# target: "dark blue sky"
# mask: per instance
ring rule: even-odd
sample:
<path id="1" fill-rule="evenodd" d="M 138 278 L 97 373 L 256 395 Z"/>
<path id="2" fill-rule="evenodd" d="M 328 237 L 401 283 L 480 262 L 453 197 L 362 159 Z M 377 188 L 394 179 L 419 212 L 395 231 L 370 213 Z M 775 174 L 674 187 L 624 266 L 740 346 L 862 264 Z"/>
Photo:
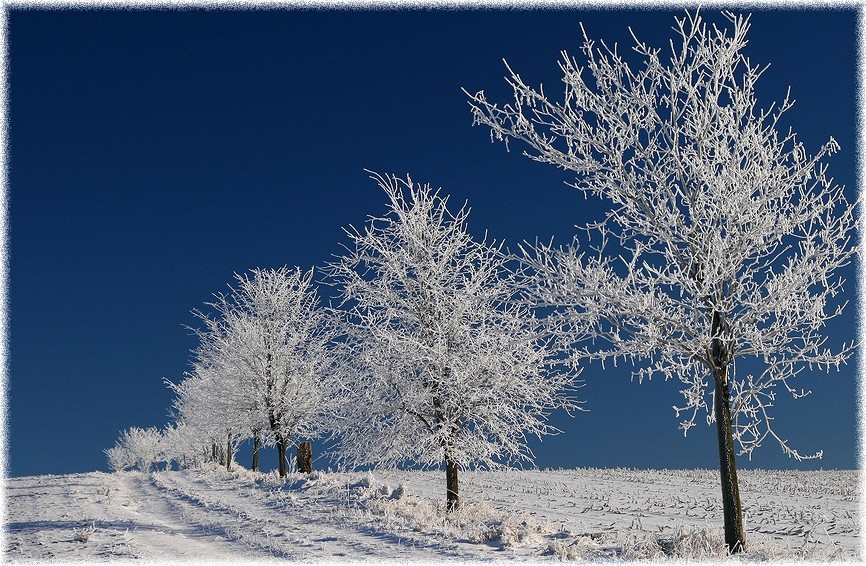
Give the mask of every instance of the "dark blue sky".
<path id="1" fill-rule="evenodd" d="M 491 143 L 487 130 L 473 126 L 461 86 L 506 101 L 503 57 L 531 84 L 544 83 L 549 93 L 560 92 L 557 59 L 562 48 L 578 54 L 580 20 L 591 36 L 631 46 L 627 25 L 651 44 L 666 46 L 676 11 L 590 11 L 574 9 L 549 11 L 10 11 L 8 21 L 9 91 L 9 278 L 8 471 L 13 476 L 108 469 L 101 450 L 112 445 L 123 427 L 164 425 L 171 397 L 162 380 L 181 378 L 195 342 L 183 325 L 196 323 L 190 312 L 232 281 L 232 274 L 254 267 L 318 266 L 340 251 L 343 227 L 384 211 L 385 198 L 362 169 L 405 175 L 443 188 L 455 204 L 470 201 L 470 230 L 512 243 L 537 237 L 570 240 L 574 224 L 599 215 L 599 204 L 564 186 L 570 176 Z M 856 187 L 856 11 L 755 11 L 748 53 L 755 62 L 771 63 L 759 93 L 764 105 L 782 98 L 789 84 L 798 103 L 787 117 L 811 151 L 834 135 L 844 150 L 830 161 L 831 173 L 854 194 Z M 675 382 L 630 383 L 627 370 L 589 369 L 583 394 L 590 412 L 553 419 L 567 433 L 533 444 L 539 466 L 716 467 L 715 429 L 702 425 L 683 438 L 671 408 L 680 398 Z M 849 365 L 839 373 L 804 375 L 801 384 L 815 394 L 798 402 L 779 401 L 776 430 L 804 452 L 824 449 L 824 460 L 797 464 L 769 442 L 741 467 L 852 468 L 857 466 L 857 367 Z M 828 330 L 837 342 L 855 337 L 855 269 L 846 270 L 853 308 Z"/>

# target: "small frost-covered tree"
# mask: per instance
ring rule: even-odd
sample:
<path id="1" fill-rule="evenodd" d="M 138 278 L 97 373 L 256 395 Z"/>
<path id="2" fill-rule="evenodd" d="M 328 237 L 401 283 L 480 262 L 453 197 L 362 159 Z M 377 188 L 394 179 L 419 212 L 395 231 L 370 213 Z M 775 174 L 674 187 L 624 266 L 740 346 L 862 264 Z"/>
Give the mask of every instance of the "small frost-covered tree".
<path id="1" fill-rule="evenodd" d="M 104 451 L 108 459 L 110 468 L 115 471 L 137 469 L 143 472 L 150 472 L 162 458 L 161 433 L 155 426 L 144 429 L 136 427 L 131 427 L 122 432 L 114 446 Z"/>
<path id="2" fill-rule="evenodd" d="M 254 440 L 254 468 L 257 467 L 258 442 L 273 439 L 278 449 L 279 474 L 285 476 L 288 470 L 287 450 L 293 438 L 315 438 L 330 429 L 330 419 L 342 399 L 337 393 L 340 365 L 334 352 L 332 341 L 338 330 L 327 311 L 319 307 L 319 298 L 313 282 L 313 270 L 304 272 L 297 268 L 283 267 L 279 269 L 253 269 L 250 274 L 236 275 L 237 285 L 229 294 L 218 294 L 215 301 L 209 304 L 214 314 L 194 311 L 205 327 L 196 331 L 201 343 L 196 352 L 197 367 L 205 369 L 214 376 L 212 380 L 223 393 L 225 409 L 233 412 L 232 424 L 247 421 Z"/>
<path id="3" fill-rule="evenodd" d="M 329 274 L 341 290 L 347 321 L 347 345 L 352 376 L 346 384 L 351 399 L 345 407 L 346 422 L 341 431 L 343 460 L 356 464 L 396 465 L 410 463 L 428 466 L 445 465 L 448 512 L 459 504 L 458 470 L 474 465 L 495 466 L 507 461 L 533 459 L 525 438 L 557 432 L 545 421 L 551 408 L 573 408 L 575 404 L 569 393 L 574 377 L 570 372 L 547 372 L 553 354 L 545 341 L 538 336 L 532 311 L 511 301 L 514 280 L 498 247 L 473 240 L 466 228 L 467 207 L 452 215 L 447 209 L 447 200 L 428 186 L 373 174 L 388 198 L 389 212 L 382 218 L 372 218 L 362 231 L 347 229 L 351 242 L 345 255 L 329 265 Z"/>
<path id="4" fill-rule="evenodd" d="M 233 457 L 240 442 L 247 438 L 253 427 L 252 413 L 249 409 L 249 396 L 235 374 L 226 371 L 223 366 L 213 365 L 214 359 L 199 358 L 180 383 L 166 383 L 175 394 L 172 411 L 184 426 L 185 435 L 177 440 L 185 441 L 183 448 L 176 445 L 172 446 L 173 451 L 182 453 L 194 452 L 201 446 L 219 447 L 220 461 L 230 470 Z"/>
<path id="5" fill-rule="evenodd" d="M 169 466 L 175 462 L 180 470 L 204 462 L 209 447 L 206 442 L 202 441 L 202 434 L 183 420 L 167 424 L 163 430 L 161 443 L 163 456 Z"/>
<path id="6" fill-rule="evenodd" d="M 735 460 L 734 441 L 746 455 L 772 437 L 794 459 L 821 456 L 801 454 L 775 433 L 771 411 L 778 390 L 799 397 L 805 394 L 795 380 L 804 370 L 837 368 L 849 358 L 853 345 L 828 344 L 824 324 L 842 312 L 842 278 L 834 274 L 854 257 L 855 205 L 827 174 L 824 159 L 840 149 L 832 138 L 811 157 L 793 131 L 779 132 L 782 117 L 794 102 L 789 97 L 763 111 L 756 105 L 755 86 L 765 69 L 751 63 L 744 53 L 750 18 L 725 12 L 733 30 L 707 25 L 697 12 L 675 21 L 679 37 L 666 54 L 635 39 L 634 49 L 643 62 L 634 68 L 615 46 L 597 45 L 584 34 L 584 66 L 564 53 L 561 64 L 566 95 L 558 102 L 528 85 L 509 68 L 514 101 L 501 107 L 487 100 L 483 91 L 469 97 L 476 124 L 488 125 L 493 139 L 525 141 L 529 158 L 575 173 L 574 187 L 605 199 L 610 205 L 604 219 L 586 228 L 596 239 L 592 251 L 539 245 L 525 257 L 536 271 L 534 298 L 541 304 L 562 307 L 560 321 L 576 340 L 593 339 L 574 355 L 600 359 L 628 359 L 639 365 L 640 380 L 657 375 L 682 381 L 684 401 L 675 409 L 686 432 L 703 410 L 717 426 L 726 542 L 731 553 L 742 549 L 745 542 Z M 759 368 L 755 373 L 737 372 L 737 360 L 742 367 Z"/>
<path id="7" fill-rule="evenodd" d="M 131 460 L 127 449 L 118 443 L 104 451 L 108 461 L 109 467 L 112 471 L 122 471 L 129 468 L 131 464 Z"/>

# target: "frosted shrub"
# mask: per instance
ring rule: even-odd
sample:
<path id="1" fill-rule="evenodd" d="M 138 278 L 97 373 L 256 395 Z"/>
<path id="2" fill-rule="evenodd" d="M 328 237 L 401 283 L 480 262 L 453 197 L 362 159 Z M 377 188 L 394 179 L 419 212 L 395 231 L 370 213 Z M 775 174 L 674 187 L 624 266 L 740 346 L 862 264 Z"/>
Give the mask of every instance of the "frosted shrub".
<path id="1" fill-rule="evenodd" d="M 674 534 L 658 536 L 641 532 L 636 533 L 626 532 L 579 536 L 571 541 L 557 539 L 548 544 L 546 553 L 562 560 L 594 560 L 605 559 L 634 560 L 695 560 L 719 559 L 728 556 L 723 537 L 715 530 L 698 528 L 692 530 L 680 526 Z"/>
<path id="2" fill-rule="evenodd" d="M 73 528 L 73 540 L 76 542 L 85 543 L 89 542 L 96 531 L 95 523 L 92 522 L 90 526 L 80 529 Z"/>
<path id="3" fill-rule="evenodd" d="M 406 485 L 402 483 L 390 493 L 390 499 L 401 499 L 405 497 L 408 493 Z"/>
<path id="4" fill-rule="evenodd" d="M 511 549 L 527 545 L 533 546 L 541 542 L 546 531 L 541 524 L 531 519 L 515 514 L 510 514 L 500 523 L 495 528 L 495 539 L 499 540 L 504 548 Z"/>
<path id="5" fill-rule="evenodd" d="M 168 465 L 176 464 L 179 469 L 186 468 L 203 463 L 209 453 L 209 447 L 202 439 L 201 432 L 181 421 L 174 423 L 169 423 L 162 429 L 161 450 L 162 457 Z"/>
<path id="6" fill-rule="evenodd" d="M 377 481 L 372 473 L 373 472 L 368 471 L 366 475 L 359 481 L 354 485 L 355 487 L 366 488 L 372 488 L 376 487 Z"/>
<path id="7" fill-rule="evenodd" d="M 719 558 L 728 555 L 723 538 L 717 530 L 709 529 L 687 529 L 681 526 L 675 534 L 668 539 L 663 537 L 658 540 L 658 545 L 664 553 L 675 557 L 690 558 Z"/>
<path id="8" fill-rule="evenodd" d="M 399 531 L 406 530 L 421 533 L 426 537 L 433 536 L 442 537 L 452 540 L 463 540 L 477 544 L 498 542 L 506 549 L 538 545 L 548 531 L 545 526 L 529 517 L 496 509 L 484 503 L 465 502 L 457 509 L 447 513 L 445 504 L 423 498 L 408 496 L 405 484 L 392 491 L 381 484 L 378 489 L 369 490 L 373 494 L 364 501 L 364 512 L 379 519 L 383 528 L 389 531 Z"/>

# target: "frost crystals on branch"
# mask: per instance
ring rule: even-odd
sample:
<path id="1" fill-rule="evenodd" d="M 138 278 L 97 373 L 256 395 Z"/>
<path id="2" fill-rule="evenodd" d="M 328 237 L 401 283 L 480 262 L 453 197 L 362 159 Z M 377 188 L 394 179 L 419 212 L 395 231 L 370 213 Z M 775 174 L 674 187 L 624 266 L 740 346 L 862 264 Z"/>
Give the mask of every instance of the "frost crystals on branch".
<path id="1" fill-rule="evenodd" d="M 580 321 L 575 338 L 593 341 L 576 355 L 599 359 L 626 359 L 638 363 L 640 380 L 656 375 L 682 380 L 684 403 L 675 409 L 687 432 L 701 410 L 718 424 L 724 490 L 736 498 L 736 510 L 726 508 L 726 541 L 732 551 L 743 544 L 742 532 L 728 532 L 730 515 L 739 514 L 732 441 L 738 442 L 741 452 L 749 454 L 771 436 L 791 458 L 814 457 L 801 454 L 774 432 L 770 410 L 779 388 L 798 398 L 803 394 L 792 381 L 805 370 L 837 368 L 848 360 L 855 345 L 828 346 L 824 325 L 842 312 L 842 278 L 834 274 L 852 261 L 856 249 L 851 240 L 858 221 L 843 188 L 828 177 L 823 159 L 840 149 L 832 138 L 811 157 L 792 130 L 779 134 L 780 120 L 793 103 L 789 97 L 763 111 L 756 104 L 755 85 L 766 68 L 753 65 L 743 53 L 750 18 L 724 13 L 733 30 L 707 25 L 696 12 L 676 21 L 679 36 L 667 55 L 635 39 L 634 51 L 643 61 L 633 68 L 615 46 L 597 45 L 584 34 L 584 67 L 563 52 L 564 99 L 557 103 L 528 85 L 509 68 L 515 102 L 502 106 L 489 102 L 482 91 L 469 97 L 475 123 L 490 126 L 492 139 L 525 141 L 528 157 L 575 173 L 574 187 L 610 203 L 604 220 L 586 228 L 596 243 L 593 252 L 580 252 L 577 247 L 538 246 L 524 255 L 537 274 L 534 296 L 540 304 L 563 307 L 560 314 Z M 740 375 L 734 362 L 746 358 L 762 368 L 756 375 Z"/>
<path id="2" fill-rule="evenodd" d="M 352 243 L 343 257 L 329 265 L 329 273 L 341 289 L 347 320 L 354 381 L 349 384 L 355 398 L 348 405 L 348 423 L 341 429 L 343 458 L 350 463 L 392 465 L 412 463 L 428 466 L 445 465 L 448 511 L 459 506 L 457 471 L 476 465 L 492 467 L 511 461 L 531 461 L 533 455 L 526 444 L 528 435 L 540 436 L 558 432 L 545 421 L 552 408 L 576 408 L 571 395 L 574 373 L 548 371 L 553 352 L 537 333 L 533 312 L 511 301 L 515 281 L 498 246 L 474 241 L 466 229 L 467 207 L 452 215 L 447 209 L 447 200 L 427 185 L 413 185 L 411 181 L 372 174 L 390 201 L 387 216 L 371 219 L 362 231 L 346 230 Z"/>

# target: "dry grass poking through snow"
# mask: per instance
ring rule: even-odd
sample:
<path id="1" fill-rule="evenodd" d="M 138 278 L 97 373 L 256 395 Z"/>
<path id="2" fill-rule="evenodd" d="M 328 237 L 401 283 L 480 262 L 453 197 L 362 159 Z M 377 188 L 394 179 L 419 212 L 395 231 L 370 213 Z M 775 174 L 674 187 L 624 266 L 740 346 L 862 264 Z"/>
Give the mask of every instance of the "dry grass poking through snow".
<path id="1" fill-rule="evenodd" d="M 422 487 L 425 497 L 371 498 L 364 505 L 370 520 L 380 520 L 382 529 L 413 530 L 427 535 L 491 546 L 509 554 L 545 556 L 569 560 L 716 560 L 727 557 L 721 528 L 722 510 L 717 494 L 718 472 L 702 470 L 579 469 L 573 470 L 513 472 L 480 472 L 468 475 L 463 484 L 463 504 L 461 510 L 449 517 L 445 513 L 440 472 L 404 472 L 382 475 Z M 858 507 L 858 472 L 849 471 L 803 472 L 748 470 L 742 472 L 748 534 L 748 551 L 733 558 L 737 560 L 857 560 L 860 556 Z"/>
<path id="2" fill-rule="evenodd" d="M 493 551 L 493 558 L 543 556 L 564 560 L 717 560 L 727 557 L 721 526 L 711 526 L 706 515 L 702 526 L 685 524 L 670 517 L 654 517 L 674 526 L 660 527 L 647 515 L 656 501 L 651 497 L 643 504 L 638 504 L 636 495 L 629 496 L 639 509 L 630 528 L 586 532 L 562 522 L 562 508 L 550 516 L 522 509 L 518 503 L 505 508 L 495 496 L 483 501 L 472 500 L 472 486 L 457 512 L 446 515 L 443 497 L 430 497 L 431 483 L 434 491 L 442 489 L 440 473 L 422 472 L 402 472 L 396 475 L 403 478 L 395 490 L 382 476 L 367 472 L 362 478 L 348 474 L 315 474 L 312 481 L 345 488 L 352 518 L 373 528 L 407 538 L 444 543 L 483 545 Z M 768 519 L 767 501 L 751 509 L 764 523 L 783 524 L 783 528 L 794 536 L 782 537 L 753 528 L 748 538 L 748 552 L 735 556 L 735 560 L 853 560 L 858 549 L 846 548 L 826 532 L 822 536 L 815 532 L 822 519 L 835 512 L 853 519 L 851 513 L 828 510 L 823 515 L 816 504 L 799 510 L 797 498 L 817 488 L 800 474 L 791 482 L 779 481 L 780 473 L 750 471 L 745 485 L 753 489 L 765 488 L 768 483 L 778 488 L 774 493 L 788 494 L 789 499 L 777 506 L 781 521 Z M 571 470 L 559 472 L 497 472 L 500 490 L 509 491 L 523 485 L 525 498 L 533 499 L 525 485 L 544 480 L 546 474 L 572 473 L 577 477 L 590 472 L 607 475 L 621 485 L 614 488 L 621 490 L 629 478 L 640 477 L 644 488 L 648 480 L 677 476 L 699 487 L 707 480 L 714 487 L 717 482 L 710 471 Z M 615 507 L 609 502 L 594 510 L 591 505 L 579 510 L 575 504 L 566 513 L 587 515 L 604 520 L 611 515 L 629 515 L 626 506 Z M 827 472 L 822 484 L 832 493 L 842 494 L 842 499 L 852 501 L 856 492 L 848 489 L 835 472 Z M 699 496 L 686 489 L 676 501 L 680 503 L 689 497 L 697 505 Z M 413 482 L 424 486 L 425 496 L 413 495 L 411 487 Z M 478 488 L 479 478 L 495 473 L 481 472 L 472 476 L 471 482 Z M 712 493 L 704 510 L 715 510 Z M 655 527 L 652 532 L 643 528 L 641 519 Z M 567 482 L 562 482 L 563 494 L 568 491 Z M 790 523 L 798 519 L 807 522 L 798 525 Z M 544 491 L 537 488 L 535 496 Z M 717 522 L 721 521 L 720 507 Z M 564 496 L 559 503 L 566 504 Z"/>

